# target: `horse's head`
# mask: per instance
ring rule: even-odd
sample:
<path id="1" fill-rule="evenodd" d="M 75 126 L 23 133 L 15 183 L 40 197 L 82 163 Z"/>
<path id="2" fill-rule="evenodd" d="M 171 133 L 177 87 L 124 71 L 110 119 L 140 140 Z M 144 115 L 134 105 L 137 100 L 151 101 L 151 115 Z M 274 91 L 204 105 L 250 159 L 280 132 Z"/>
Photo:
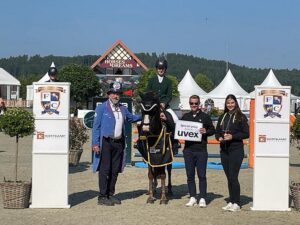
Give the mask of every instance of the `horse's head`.
<path id="1" fill-rule="evenodd" d="M 144 94 L 141 93 L 140 96 L 142 100 L 141 102 L 142 116 L 141 131 L 144 133 L 153 134 L 157 134 L 159 133 L 161 129 L 160 112 L 160 108 L 159 97 L 153 92 L 148 92 Z"/>

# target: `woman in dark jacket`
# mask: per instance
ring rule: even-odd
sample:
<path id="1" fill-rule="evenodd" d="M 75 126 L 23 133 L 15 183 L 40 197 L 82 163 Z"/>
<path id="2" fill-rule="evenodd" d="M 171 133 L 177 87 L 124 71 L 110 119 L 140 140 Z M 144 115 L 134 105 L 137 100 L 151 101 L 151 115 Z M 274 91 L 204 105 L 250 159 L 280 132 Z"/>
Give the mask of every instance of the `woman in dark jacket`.
<path id="1" fill-rule="evenodd" d="M 224 114 L 220 116 L 217 124 L 215 138 L 220 141 L 221 155 L 221 160 L 223 168 L 227 178 L 229 193 L 229 201 L 227 205 L 221 209 L 231 211 L 240 211 L 240 185 L 238 179 L 240 169 L 244 156 L 244 152 L 243 139 L 247 139 L 249 136 L 249 129 L 248 122 L 246 116 L 242 113 L 240 109 L 236 97 L 231 94 L 226 97 L 224 110 Z"/>

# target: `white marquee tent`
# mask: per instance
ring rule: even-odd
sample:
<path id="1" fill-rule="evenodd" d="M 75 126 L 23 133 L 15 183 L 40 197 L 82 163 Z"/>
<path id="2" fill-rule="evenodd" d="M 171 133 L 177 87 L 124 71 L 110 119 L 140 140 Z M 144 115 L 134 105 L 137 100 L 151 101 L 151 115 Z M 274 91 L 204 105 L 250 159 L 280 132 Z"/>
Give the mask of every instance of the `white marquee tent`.
<path id="1" fill-rule="evenodd" d="M 267 76 L 264 81 L 260 84 L 260 86 L 273 87 L 278 87 L 282 86 L 281 84 L 276 77 L 272 69 L 271 68 Z M 299 103 L 300 97 L 296 96 L 292 94 L 291 95 L 291 111 L 294 111 L 294 105 L 295 103 Z M 255 90 L 250 93 L 251 98 L 255 98 Z"/>
<path id="2" fill-rule="evenodd" d="M 189 97 L 192 95 L 197 95 L 201 98 L 206 95 L 206 92 L 200 88 L 193 78 L 189 70 L 188 69 L 185 75 L 178 85 L 178 89 L 180 96 L 179 101 L 180 99 L 179 108 L 182 110 L 190 110 L 189 101 Z"/>
<path id="3" fill-rule="evenodd" d="M 205 96 L 206 99 L 212 99 L 214 103 L 214 107 L 221 109 L 224 109 L 224 105 L 226 96 L 230 94 L 231 94 L 235 95 L 238 100 L 239 105 L 242 110 L 249 110 L 250 104 L 250 96 L 238 83 L 235 79 L 230 70 L 229 69 L 226 75 L 219 85 Z"/>
<path id="4" fill-rule="evenodd" d="M 274 87 L 278 87 L 282 86 L 280 82 L 278 80 L 273 72 L 273 70 L 271 69 L 268 74 L 264 81 L 258 86 Z M 250 93 L 251 98 L 255 98 L 255 90 Z"/>
<path id="5" fill-rule="evenodd" d="M 4 99 L 10 100 L 11 99 L 19 99 L 20 83 L 18 80 L 9 73 L 2 68 L 0 68 L 0 97 Z"/>

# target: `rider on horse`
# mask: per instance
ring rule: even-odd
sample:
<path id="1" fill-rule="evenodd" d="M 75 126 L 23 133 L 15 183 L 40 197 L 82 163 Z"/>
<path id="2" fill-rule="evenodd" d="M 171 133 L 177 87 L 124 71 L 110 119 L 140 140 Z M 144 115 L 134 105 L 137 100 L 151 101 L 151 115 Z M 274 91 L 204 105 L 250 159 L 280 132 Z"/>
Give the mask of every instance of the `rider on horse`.
<path id="1" fill-rule="evenodd" d="M 157 76 L 152 77 L 148 82 L 147 88 L 146 90 L 147 92 L 152 91 L 158 95 L 160 103 L 160 105 L 162 109 L 166 109 L 169 105 L 169 104 L 172 99 L 172 84 L 171 80 L 167 77 L 166 76 L 166 71 L 168 67 L 168 63 L 166 59 L 162 57 L 157 59 L 155 66 L 156 68 L 156 72 Z"/>
<path id="2" fill-rule="evenodd" d="M 172 83 L 170 79 L 166 76 L 166 72 L 168 67 L 168 63 L 166 59 L 163 57 L 159 57 L 161 58 L 158 58 L 155 64 L 156 72 L 157 76 L 155 76 L 149 79 L 146 91 L 149 92 L 151 91 L 155 93 L 159 98 L 161 111 L 165 113 L 165 114 L 169 114 L 171 115 L 174 122 L 175 123 L 177 122 L 178 118 L 174 111 L 169 107 L 169 103 L 171 102 L 172 98 Z M 172 142 L 175 147 L 173 147 L 174 154 L 177 154 L 178 148 L 178 141 L 172 138 Z M 175 126 L 173 131 L 172 129 L 172 133 L 174 132 L 175 128 Z"/>

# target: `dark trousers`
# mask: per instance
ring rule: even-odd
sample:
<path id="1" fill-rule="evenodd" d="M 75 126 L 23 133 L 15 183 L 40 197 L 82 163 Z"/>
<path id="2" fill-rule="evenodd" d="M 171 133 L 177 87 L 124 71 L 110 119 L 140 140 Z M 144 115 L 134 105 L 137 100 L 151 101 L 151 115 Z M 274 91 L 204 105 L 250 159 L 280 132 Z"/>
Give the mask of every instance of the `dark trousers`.
<path id="1" fill-rule="evenodd" d="M 229 201 L 232 203 L 236 203 L 240 206 L 240 185 L 238 179 L 238 177 L 240 169 L 244 156 L 244 152 L 241 148 L 237 150 L 227 151 L 221 151 L 221 160 L 225 174 L 226 174 L 228 184 L 229 196 Z"/>
<path id="2" fill-rule="evenodd" d="M 103 138 L 102 149 L 100 149 L 101 153 L 100 165 L 99 172 L 99 184 L 100 196 L 106 196 L 113 195 L 115 192 L 115 187 L 117 180 L 118 174 L 120 170 L 121 166 L 121 162 L 123 154 L 123 143 L 122 141 L 116 142 L 110 139 Z"/>
<path id="3" fill-rule="evenodd" d="M 185 165 L 187 178 L 187 182 L 190 195 L 190 197 L 195 197 L 196 195 L 195 173 L 195 168 L 196 168 L 199 181 L 200 198 L 206 198 L 207 192 L 207 185 L 206 172 L 208 155 L 207 151 L 193 151 L 189 149 L 184 149 L 184 152 L 183 150 Z"/>

